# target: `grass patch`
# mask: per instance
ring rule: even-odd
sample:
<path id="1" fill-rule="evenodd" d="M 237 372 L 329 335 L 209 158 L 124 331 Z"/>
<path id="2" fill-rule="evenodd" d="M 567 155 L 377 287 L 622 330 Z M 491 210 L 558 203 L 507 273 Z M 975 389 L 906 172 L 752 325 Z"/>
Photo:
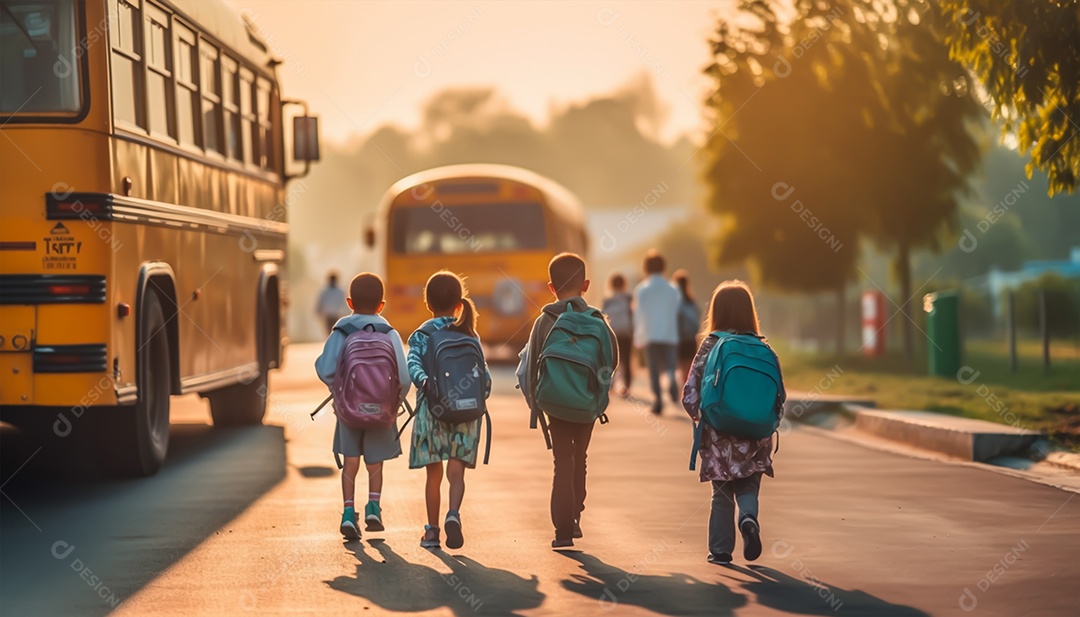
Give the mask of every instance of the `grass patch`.
<path id="1" fill-rule="evenodd" d="M 1010 373 L 1006 344 L 995 341 L 980 341 L 966 344 L 963 365 L 971 368 L 962 372 L 965 383 L 956 378 L 927 376 L 925 357 L 910 369 L 899 354 L 870 359 L 853 353 L 840 356 L 795 351 L 780 342 L 776 347 L 782 362 L 785 384 L 789 389 L 808 391 L 816 389 L 827 395 L 847 395 L 874 399 L 880 409 L 933 411 L 1045 431 L 1058 440 L 1075 448 L 1080 447 L 1080 344 L 1055 342 L 1052 348 L 1051 372 L 1043 372 L 1040 347 L 1038 342 L 1018 344 L 1018 372 Z"/>

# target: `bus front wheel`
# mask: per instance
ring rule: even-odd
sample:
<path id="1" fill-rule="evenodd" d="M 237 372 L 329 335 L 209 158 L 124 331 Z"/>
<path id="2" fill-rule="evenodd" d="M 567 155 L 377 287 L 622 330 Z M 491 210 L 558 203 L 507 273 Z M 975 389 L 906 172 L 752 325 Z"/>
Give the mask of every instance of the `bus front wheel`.
<path id="1" fill-rule="evenodd" d="M 141 317 L 136 379 L 138 388 L 137 403 L 132 406 L 123 406 L 106 412 L 110 416 L 104 427 L 105 434 L 99 441 L 106 464 L 113 474 L 125 476 L 147 476 L 155 474 L 164 463 L 169 441 L 170 393 L 171 358 L 164 314 L 160 300 L 156 293 L 148 292 Z"/>

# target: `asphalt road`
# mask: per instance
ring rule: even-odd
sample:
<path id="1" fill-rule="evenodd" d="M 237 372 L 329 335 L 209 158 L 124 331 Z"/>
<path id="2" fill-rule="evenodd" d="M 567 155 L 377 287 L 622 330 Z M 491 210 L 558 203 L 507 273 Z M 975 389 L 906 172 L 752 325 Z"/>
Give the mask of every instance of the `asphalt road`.
<path id="1" fill-rule="evenodd" d="M 548 547 L 553 534 L 548 513 L 551 461 L 540 434 L 530 430 L 509 368 L 497 368 L 492 406 L 495 431 L 491 465 L 469 471 L 462 513 L 466 543 L 462 550 L 429 552 L 418 545 L 424 519 L 423 471 L 409 471 L 405 457 L 387 464 L 383 503 L 387 530 L 348 544 L 339 537 L 340 487 L 331 452 L 332 417 L 326 413 L 312 423 L 306 415 L 325 394 L 311 370 L 315 346 L 291 346 L 285 370 L 274 375 L 268 425 L 250 430 L 212 430 L 204 404 L 193 396 L 175 399 L 170 459 L 158 477 L 136 481 L 104 481 L 12 431 L 1 432 L 0 615 L 165 615 L 296 614 L 343 615 L 392 613 L 562 615 L 593 614 L 903 616 L 937 615 L 1080 616 L 1080 500 L 1072 493 L 986 470 L 886 453 L 798 428 L 782 440 L 774 478 L 763 481 L 761 517 L 765 550 L 758 562 L 722 567 L 705 562 L 709 490 L 687 468 L 691 424 L 669 404 L 661 420 L 650 417 L 645 404 L 615 399 L 609 412 L 613 422 L 596 429 L 590 451 L 589 495 L 576 552 L 556 553 Z"/>

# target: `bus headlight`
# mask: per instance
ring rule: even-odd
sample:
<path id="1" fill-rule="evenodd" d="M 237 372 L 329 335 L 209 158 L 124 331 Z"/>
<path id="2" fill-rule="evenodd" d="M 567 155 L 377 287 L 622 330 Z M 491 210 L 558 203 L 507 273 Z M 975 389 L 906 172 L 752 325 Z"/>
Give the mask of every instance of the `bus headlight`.
<path id="1" fill-rule="evenodd" d="M 502 279 L 496 283 L 492 296 L 492 304 L 497 313 L 504 316 L 512 316 L 521 314 L 524 309 L 525 301 L 525 295 L 520 285 L 516 280 L 510 279 Z"/>

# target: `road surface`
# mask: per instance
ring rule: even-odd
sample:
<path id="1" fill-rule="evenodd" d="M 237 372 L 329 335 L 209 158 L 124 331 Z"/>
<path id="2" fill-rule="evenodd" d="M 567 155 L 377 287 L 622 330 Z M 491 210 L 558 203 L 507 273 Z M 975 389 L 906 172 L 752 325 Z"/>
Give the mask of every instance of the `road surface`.
<path id="1" fill-rule="evenodd" d="M 56 457 L 11 430 L 0 435 L 3 454 L 0 532 L 0 615 L 367 615 L 396 613 L 444 615 L 777 615 L 906 616 L 939 615 L 1080 616 L 1080 501 L 1072 493 L 982 469 L 900 456 L 798 429 L 782 440 L 774 478 L 763 481 L 761 518 L 765 551 L 758 561 L 726 567 L 707 564 L 705 538 L 710 492 L 687 468 L 691 424 L 669 404 L 659 421 L 648 415 L 647 404 L 614 399 L 608 425 L 596 428 L 589 456 L 589 493 L 576 552 L 557 553 L 548 548 L 553 535 L 548 513 L 551 461 L 540 434 L 530 429 L 509 368 L 497 368 L 491 406 L 495 428 L 491 465 L 467 472 L 463 515 L 465 548 L 430 552 L 418 546 L 424 518 L 423 471 L 409 471 L 405 456 L 388 464 L 382 502 L 388 530 L 345 544 L 337 532 L 341 509 L 339 479 L 331 453 L 332 417 L 326 413 L 313 422 L 306 415 L 325 394 L 311 368 L 317 346 L 290 346 L 286 368 L 273 376 L 268 425 L 252 429 L 214 430 L 204 403 L 193 397 L 175 398 L 170 459 L 158 477 L 135 481 L 108 481 L 71 470 L 58 480 Z"/>

